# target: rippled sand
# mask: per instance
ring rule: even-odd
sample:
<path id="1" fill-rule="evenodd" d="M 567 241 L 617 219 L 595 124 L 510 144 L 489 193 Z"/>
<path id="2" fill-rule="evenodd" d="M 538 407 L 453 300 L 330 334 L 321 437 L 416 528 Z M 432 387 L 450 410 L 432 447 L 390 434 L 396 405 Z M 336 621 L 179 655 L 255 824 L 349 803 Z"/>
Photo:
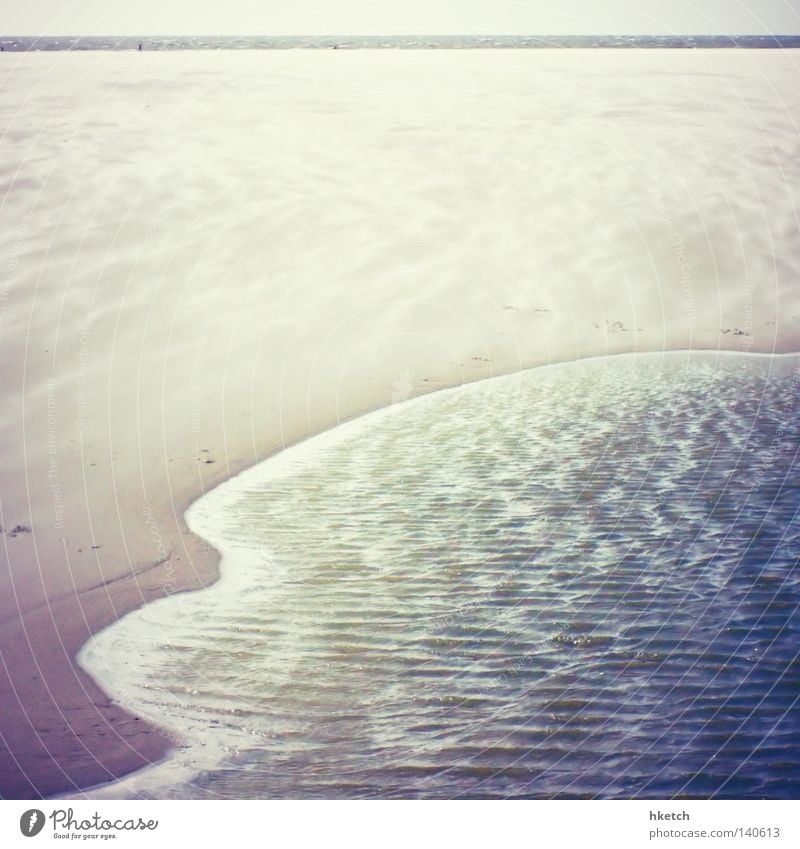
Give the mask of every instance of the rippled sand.
<path id="1" fill-rule="evenodd" d="M 794 50 L 356 50 L 0 53 L 0 396 L 0 740 L 0 797 L 36 798 L 120 776 L 162 757 L 168 743 L 154 727 L 110 701 L 74 660 L 87 638 L 143 603 L 216 580 L 218 554 L 186 528 L 184 512 L 202 493 L 296 441 L 397 400 L 536 365 L 614 353 L 696 348 L 770 352 L 800 351 L 800 254 L 797 249 L 800 190 L 798 52 Z"/>
<path id="2" fill-rule="evenodd" d="M 201 499 L 189 512 L 190 525 L 224 552 L 223 582 L 211 590 L 150 605 L 92 639 L 82 661 L 115 697 L 175 731 L 185 742 L 173 759 L 110 791 L 112 795 L 279 797 L 629 797 L 795 797 L 800 789 L 797 712 L 800 581 L 798 422 L 800 358 L 677 354 L 611 358 L 537 369 L 402 404 L 323 434 L 249 471 Z"/>

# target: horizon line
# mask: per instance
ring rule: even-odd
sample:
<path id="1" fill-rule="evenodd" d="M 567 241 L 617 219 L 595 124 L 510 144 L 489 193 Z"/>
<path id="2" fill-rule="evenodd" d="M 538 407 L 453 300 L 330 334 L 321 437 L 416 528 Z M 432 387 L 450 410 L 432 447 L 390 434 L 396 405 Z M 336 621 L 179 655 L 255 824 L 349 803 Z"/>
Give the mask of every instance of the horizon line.
<path id="1" fill-rule="evenodd" d="M 437 38 L 470 37 L 549 38 L 577 38 L 592 37 L 615 38 L 638 38 L 642 37 L 657 38 L 775 38 L 800 37 L 800 33 L 770 33 L 766 34 L 750 33 L 706 33 L 700 32 L 678 33 L 618 33 L 612 32 L 560 33 L 459 32 L 437 33 L 424 32 L 390 33 L 349 33 L 345 32 L 325 33 L 233 33 L 225 34 L 203 33 L 195 34 L 185 33 L 160 32 L 145 34 L 136 33 L 130 34 L 109 33 L 91 34 L 61 33 L 57 34 L 26 34 L 18 33 L 3 35 L 0 38 L 150 38 L 159 37 L 182 38 L 230 38 L 309 37 L 332 38 L 340 37 L 375 38 L 420 37 Z"/>

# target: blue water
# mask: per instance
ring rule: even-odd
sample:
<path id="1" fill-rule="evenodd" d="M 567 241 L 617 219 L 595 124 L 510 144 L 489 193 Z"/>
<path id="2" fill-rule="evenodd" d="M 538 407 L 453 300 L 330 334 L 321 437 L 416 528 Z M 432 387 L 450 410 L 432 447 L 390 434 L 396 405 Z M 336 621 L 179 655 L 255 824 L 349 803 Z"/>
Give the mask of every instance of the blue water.
<path id="1" fill-rule="evenodd" d="M 188 514 L 190 525 L 224 552 L 223 581 L 214 588 L 152 604 L 93 638 L 81 660 L 116 698 L 173 730 L 182 741 L 173 758 L 114 789 L 114 795 L 162 797 L 796 798 L 800 797 L 800 615 L 800 463 L 800 358 L 676 353 L 617 357 L 542 368 L 416 399 L 335 429 L 267 461 L 202 498 Z"/>

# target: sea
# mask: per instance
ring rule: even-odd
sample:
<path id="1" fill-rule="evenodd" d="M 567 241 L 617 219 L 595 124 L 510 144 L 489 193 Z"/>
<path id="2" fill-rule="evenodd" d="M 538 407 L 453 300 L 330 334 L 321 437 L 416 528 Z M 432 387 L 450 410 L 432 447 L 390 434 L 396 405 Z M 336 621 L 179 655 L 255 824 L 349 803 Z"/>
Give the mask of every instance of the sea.
<path id="1" fill-rule="evenodd" d="M 667 36 L 639 35 L 628 36 L 586 35 L 521 36 L 513 35 L 452 35 L 350 36 L 346 35 L 314 36 L 272 36 L 72 36 L 0 37 L 0 46 L 6 51 L 138 50 L 140 43 L 143 50 L 177 50 L 322 49 L 554 49 L 577 48 L 741 48 L 754 49 L 767 48 L 788 49 L 800 47 L 800 35 L 721 36 L 705 35 L 671 35 Z"/>
<path id="2" fill-rule="evenodd" d="M 675 352 L 623 355 L 544 366 L 418 397 L 361 417 L 287 449 L 201 497 L 187 512 L 188 525 L 222 552 L 222 580 L 206 590 L 165 598 L 136 611 L 92 638 L 78 659 L 113 698 L 168 730 L 175 745 L 169 758 L 121 782 L 89 791 L 87 795 L 138 798 L 738 798 L 800 798 L 800 396 L 800 356 Z"/>

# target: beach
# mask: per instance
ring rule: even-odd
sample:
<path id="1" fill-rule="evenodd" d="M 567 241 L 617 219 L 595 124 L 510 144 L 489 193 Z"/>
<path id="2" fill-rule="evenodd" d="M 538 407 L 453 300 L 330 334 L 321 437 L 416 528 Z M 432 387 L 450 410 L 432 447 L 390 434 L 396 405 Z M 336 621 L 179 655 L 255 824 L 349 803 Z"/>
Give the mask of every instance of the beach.
<path id="1" fill-rule="evenodd" d="M 3 157 L 0 166 L 0 453 L 0 707 L 0 797 L 30 798 L 72 791 L 124 775 L 162 757 L 176 741 L 111 701 L 74 661 L 88 637 L 148 601 L 215 582 L 218 553 L 188 531 L 183 513 L 203 492 L 287 446 L 360 414 L 431 391 L 543 364 L 626 352 L 694 349 L 781 353 L 800 350 L 797 51 L 708 51 L 294 51 L 5 54 L 0 62 Z"/>

